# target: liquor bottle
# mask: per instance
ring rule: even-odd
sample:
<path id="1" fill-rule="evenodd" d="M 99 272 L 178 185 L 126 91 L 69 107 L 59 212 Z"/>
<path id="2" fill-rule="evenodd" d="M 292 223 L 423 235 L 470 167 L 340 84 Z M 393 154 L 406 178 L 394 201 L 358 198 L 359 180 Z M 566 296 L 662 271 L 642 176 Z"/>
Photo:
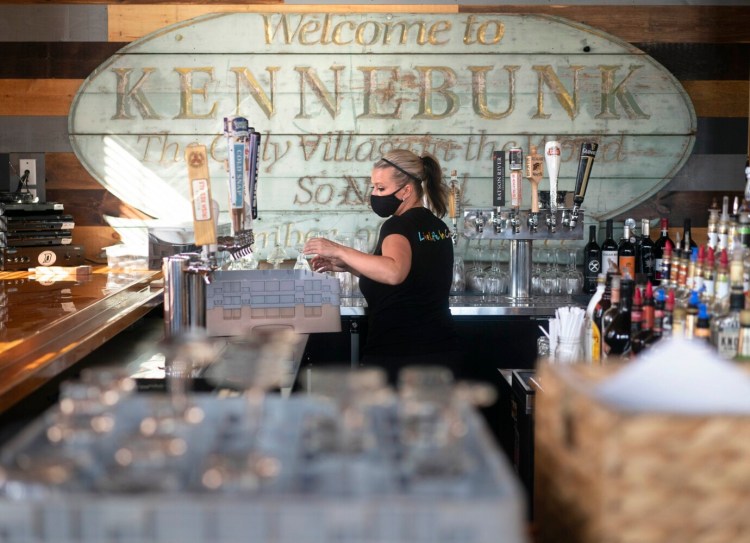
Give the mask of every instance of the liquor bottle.
<path id="1" fill-rule="evenodd" d="M 687 249 L 689 252 L 693 248 L 697 248 L 697 243 L 693 240 L 691 232 L 691 218 L 685 218 L 683 225 L 683 250 Z"/>
<path id="2" fill-rule="evenodd" d="M 737 355 L 740 326 L 740 312 L 744 309 L 745 301 L 744 293 L 739 288 L 732 288 L 730 295 L 730 300 L 729 311 L 712 319 L 711 324 L 711 342 L 716 348 L 720 356 L 728 359 L 732 359 Z"/>
<path id="3" fill-rule="evenodd" d="M 610 219 L 606 221 L 605 239 L 602 244 L 601 249 L 602 273 L 607 274 L 611 266 L 613 267 L 617 267 L 618 257 L 618 246 L 613 237 L 613 220 Z"/>
<path id="4" fill-rule="evenodd" d="M 707 231 L 707 247 L 715 250 L 718 245 L 718 233 L 719 213 L 719 209 L 715 198 L 714 200 L 713 198 L 711 206 L 708 210 L 709 212 Z"/>
<path id="5" fill-rule="evenodd" d="M 600 303 L 606 288 L 606 277 L 602 274 L 598 274 L 597 279 L 596 288 L 587 306 L 585 313 L 584 359 L 592 364 L 597 365 L 601 363 L 601 333 L 595 321 L 596 308 Z"/>
<path id="6" fill-rule="evenodd" d="M 604 337 L 612 321 L 618 312 L 621 301 L 621 286 L 623 278 L 619 275 L 613 275 L 611 283 L 610 306 L 603 314 L 601 320 L 601 329 L 602 337 Z M 602 348 L 603 352 L 607 352 L 605 347 L 603 344 Z"/>
<path id="7" fill-rule="evenodd" d="M 693 339 L 695 332 L 699 311 L 700 300 L 697 292 L 693 291 L 690 296 L 688 304 L 685 311 L 685 322 L 684 335 L 686 339 Z"/>
<path id="8" fill-rule="evenodd" d="M 740 326 L 738 342 L 738 351 L 735 360 L 743 362 L 750 362 L 750 310 L 742 310 L 740 313 Z"/>
<path id="9" fill-rule="evenodd" d="M 685 337 L 686 321 L 686 308 L 681 306 L 675 305 L 674 309 L 672 313 L 672 337 L 683 338 Z"/>
<path id="10" fill-rule="evenodd" d="M 664 247 L 660 265 L 661 270 L 658 288 L 666 293 L 670 288 L 670 273 L 672 261 L 672 253 L 673 249 L 671 240 L 670 242 L 668 239 Z"/>
<path id="11" fill-rule="evenodd" d="M 623 237 L 618 245 L 617 256 L 618 267 L 623 278 L 629 277 L 634 280 L 636 276 L 635 269 L 635 257 L 636 253 L 634 243 L 630 240 L 631 232 L 630 227 L 626 224 L 623 231 Z"/>
<path id="12" fill-rule="evenodd" d="M 643 318 L 643 301 L 640 287 L 636 284 L 634 284 L 633 300 L 631 306 L 631 337 L 638 333 L 641 329 Z"/>
<path id="13" fill-rule="evenodd" d="M 728 251 L 730 252 L 730 256 L 734 249 L 735 245 L 739 245 L 739 233 L 738 235 L 739 227 L 738 223 L 739 215 L 739 197 L 735 195 L 733 202 L 733 206 L 727 233 L 727 239 Z"/>
<path id="14" fill-rule="evenodd" d="M 637 275 L 639 280 L 646 280 L 652 283 L 656 280 L 655 273 L 654 244 L 650 237 L 650 224 L 648 219 L 641 219 L 641 235 L 637 238 L 636 249 Z"/>
<path id="15" fill-rule="evenodd" d="M 680 271 L 681 257 L 682 251 L 681 253 L 679 242 L 671 250 L 669 270 L 669 290 L 675 291 L 678 287 L 678 279 Z"/>
<path id="16" fill-rule="evenodd" d="M 601 249 L 596 240 L 596 225 L 589 225 L 589 240 L 584 249 L 584 279 L 583 292 L 590 294 L 596 290 L 597 286 L 597 279 L 601 269 Z"/>
<path id="17" fill-rule="evenodd" d="M 652 338 L 648 343 L 653 343 L 661 339 L 663 332 L 663 325 L 665 316 L 666 296 L 665 291 L 656 291 L 654 295 L 654 320 Z"/>
<path id="18" fill-rule="evenodd" d="M 649 346 L 653 341 L 655 321 L 655 303 L 651 284 L 647 282 L 645 295 L 643 303 L 641 328 L 632 338 L 632 351 L 637 354 Z M 663 310 L 661 315 L 663 318 Z"/>
<path id="19" fill-rule="evenodd" d="M 673 330 L 673 315 L 675 303 L 674 291 L 671 290 L 667 292 L 664 308 L 664 312 L 662 322 L 662 337 L 671 337 Z"/>
<path id="20" fill-rule="evenodd" d="M 693 272 L 692 284 L 691 289 L 698 291 L 701 296 L 704 289 L 704 267 L 706 247 L 702 245 L 698 247 L 696 261 Z"/>
<path id="21" fill-rule="evenodd" d="M 605 333 L 604 340 L 608 354 L 608 356 L 619 356 L 627 354 L 630 350 L 631 344 L 631 312 L 632 296 L 634 281 L 631 279 L 623 278 L 620 285 L 621 293 L 621 298 L 618 311 Z"/>
<path id="22" fill-rule="evenodd" d="M 660 236 L 654 244 L 655 273 L 656 279 L 660 280 L 663 279 L 662 274 L 663 268 L 662 263 L 663 254 L 667 241 L 674 248 L 674 243 L 669 236 L 668 227 L 668 218 L 661 218 L 660 232 Z"/>
<path id="23" fill-rule="evenodd" d="M 699 303 L 698 308 L 698 314 L 694 334 L 694 339 L 710 342 L 710 316 L 708 312 L 706 304 L 702 303 Z"/>
<path id="24" fill-rule="evenodd" d="M 715 294 L 712 309 L 713 313 L 722 315 L 725 311 L 726 302 L 728 298 L 730 290 L 729 267 L 729 263 L 727 249 L 721 251 L 715 274 Z"/>
<path id="25" fill-rule="evenodd" d="M 703 288 L 701 297 L 705 304 L 713 304 L 715 293 L 715 256 L 714 249 L 708 248 L 703 264 L 702 279 Z"/>
<path id="26" fill-rule="evenodd" d="M 729 250 L 728 235 L 730 218 L 728 210 L 729 204 L 729 200 L 728 196 L 724 196 L 723 198 L 721 215 L 718 223 L 717 230 L 718 244 L 717 242 L 718 251 Z"/>
<path id="27" fill-rule="evenodd" d="M 599 361 L 602 357 L 602 339 L 604 330 L 603 327 L 603 315 L 611 306 L 611 302 L 612 282 L 615 275 L 614 268 L 611 268 L 609 273 L 606 274 L 605 283 L 605 288 L 601 298 L 595 306 L 593 314 L 593 325 L 596 329 L 599 340 Z"/>

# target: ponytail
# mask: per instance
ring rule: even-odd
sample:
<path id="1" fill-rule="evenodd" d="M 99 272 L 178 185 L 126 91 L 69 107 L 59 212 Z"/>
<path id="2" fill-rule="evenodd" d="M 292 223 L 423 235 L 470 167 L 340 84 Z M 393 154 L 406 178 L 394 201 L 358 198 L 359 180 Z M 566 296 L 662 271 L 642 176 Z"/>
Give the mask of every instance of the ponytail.
<path id="1" fill-rule="evenodd" d="M 448 206 L 448 188 L 442 183 L 442 171 L 439 163 L 431 154 L 426 154 L 421 157 L 424 169 L 424 186 L 429 206 L 434 212 L 437 217 L 442 218 L 446 214 Z"/>

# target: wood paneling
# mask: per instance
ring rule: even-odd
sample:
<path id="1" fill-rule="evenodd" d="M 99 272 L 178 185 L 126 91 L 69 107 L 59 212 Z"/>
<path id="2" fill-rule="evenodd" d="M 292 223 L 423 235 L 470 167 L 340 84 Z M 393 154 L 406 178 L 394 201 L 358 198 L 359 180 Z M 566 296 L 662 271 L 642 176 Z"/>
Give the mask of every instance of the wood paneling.
<path id="1" fill-rule="evenodd" d="M 45 157 L 47 176 L 47 187 L 56 190 L 93 190 L 102 189 L 101 184 L 97 181 L 87 172 L 74 153 L 47 153 Z"/>
<path id="2" fill-rule="evenodd" d="M 53 79 L 0 79 L 0 115 L 49 116 L 67 116 L 74 97 L 83 80 Z"/>
<path id="3" fill-rule="evenodd" d="M 40 78 L 84 79 L 102 63 L 124 45 L 123 43 L 97 42 L 33 42 L 21 43 L 0 41 L 0 57 L 3 61 L 0 65 L 0 78 L 24 78 L 29 79 Z"/>
<path id="4" fill-rule="evenodd" d="M 750 6 L 666 6 L 662 5 L 646 6 L 641 5 L 631 6 L 618 5 L 614 6 L 601 5 L 597 6 L 566 6 L 558 5 L 544 6 L 505 5 L 501 6 L 461 6 L 458 12 L 489 13 L 499 12 L 516 13 L 544 13 L 563 17 L 598 28 L 629 42 L 698 43 L 750 43 L 750 26 L 746 23 L 750 18 Z"/>
<path id="5" fill-rule="evenodd" d="M 748 81 L 682 81 L 682 85 L 688 93 L 698 117 L 748 117 L 748 95 L 750 88 Z"/>

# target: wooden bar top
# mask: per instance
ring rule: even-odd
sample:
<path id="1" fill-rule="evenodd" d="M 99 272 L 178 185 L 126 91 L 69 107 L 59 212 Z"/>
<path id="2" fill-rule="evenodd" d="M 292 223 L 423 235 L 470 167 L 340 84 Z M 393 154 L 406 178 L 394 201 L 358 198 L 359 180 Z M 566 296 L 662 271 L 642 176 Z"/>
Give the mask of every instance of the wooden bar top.
<path id="1" fill-rule="evenodd" d="M 53 378 L 72 366 L 82 358 L 142 317 L 162 300 L 161 272 L 149 270 L 121 271 L 101 267 L 92 269 L 90 274 L 52 276 L 46 273 L 36 278 L 29 272 L 0 272 L 0 413 L 6 410 Z"/>

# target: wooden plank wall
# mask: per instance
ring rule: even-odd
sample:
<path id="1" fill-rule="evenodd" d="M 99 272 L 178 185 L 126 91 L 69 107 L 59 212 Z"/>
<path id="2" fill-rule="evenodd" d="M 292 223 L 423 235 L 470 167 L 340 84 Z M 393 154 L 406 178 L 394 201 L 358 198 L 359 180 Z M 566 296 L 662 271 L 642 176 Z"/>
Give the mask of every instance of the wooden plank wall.
<path id="1" fill-rule="evenodd" d="M 648 202 L 626 213 L 634 218 L 668 216 L 672 224 L 680 224 L 685 216 L 691 216 L 698 227 L 705 223 L 705 210 L 713 197 L 738 194 L 744 187 L 744 166 L 748 150 L 748 111 L 750 99 L 750 8 L 745 1 L 733 6 L 668 5 L 556 6 L 534 4 L 506 6 L 400 4 L 396 6 L 315 4 L 305 5 L 284 4 L 281 0 L 256 0 L 252 3 L 184 2 L 180 5 L 134 2 L 47 2 L 39 5 L 21 0 L 13 5 L 0 5 L 0 59 L 0 152 L 46 152 L 47 199 L 62 202 L 77 219 L 74 242 L 85 245 L 88 259 L 101 262 L 101 247 L 117 242 L 117 234 L 106 225 L 103 214 L 127 217 L 143 216 L 105 191 L 81 166 L 67 142 L 67 114 L 74 94 L 86 76 L 122 46 L 158 28 L 205 13 L 220 11 L 403 11 L 481 13 L 494 12 L 547 13 L 572 19 L 607 31 L 643 49 L 675 75 L 691 96 L 698 118 L 697 144 L 689 161 L 668 186 Z"/>

